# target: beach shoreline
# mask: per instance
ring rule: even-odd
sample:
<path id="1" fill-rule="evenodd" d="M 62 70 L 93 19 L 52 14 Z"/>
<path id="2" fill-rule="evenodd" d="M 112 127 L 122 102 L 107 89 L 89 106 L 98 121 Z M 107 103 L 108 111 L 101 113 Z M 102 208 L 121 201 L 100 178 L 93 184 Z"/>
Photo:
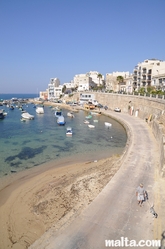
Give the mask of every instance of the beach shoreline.
<path id="1" fill-rule="evenodd" d="M 56 230 L 69 223 L 73 218 L 81 213 L 96 197 L 119 169 L 121 156 L 115 155 L 108 158 L 94 161 L 72 162 L 64 161 L 55 166 L 55 162 L 51 162 L 46 165 L 42 165 L 10 176 L 5 178 L 6 180 L 1 181 L 0 192 L 0 215 L 2 232 L 0 234 L 0 248 L 15 248 L 20 249 L 27 248 L 38 239 L 47 231 L 51 228 Z"/>

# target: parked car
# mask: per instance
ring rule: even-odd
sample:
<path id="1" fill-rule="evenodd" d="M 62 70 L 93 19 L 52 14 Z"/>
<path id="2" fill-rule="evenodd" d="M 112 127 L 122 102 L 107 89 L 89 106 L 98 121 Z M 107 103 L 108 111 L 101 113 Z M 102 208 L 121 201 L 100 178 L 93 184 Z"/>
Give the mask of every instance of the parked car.
<path id="1" fill-rule="evenodd" d="M 113 110 L 116 112 L 121 112 L 121 109 L 117 107 Z"/>
<path id="2" fill-rule="evenodd" d="M 102 106 L 100 103 L 96 106 L 99 108 L 103 108 L 103 104 Z"/>
<path id="3" fill-rule="evenodd" d="M 107 110 L 108 110 L 108 106 L 104 106 L 104 109 Z"/>

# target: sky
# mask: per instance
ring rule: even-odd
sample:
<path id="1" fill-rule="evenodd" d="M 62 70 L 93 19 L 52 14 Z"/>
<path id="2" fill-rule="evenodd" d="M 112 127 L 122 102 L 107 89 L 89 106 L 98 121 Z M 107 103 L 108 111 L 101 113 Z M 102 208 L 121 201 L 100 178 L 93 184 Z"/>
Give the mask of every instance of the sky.
<path id="1" fill-rule="evenodd" d="M 45 91 L 51 78 L 59 78 L 61 84 L 70 82 L 76 74 L 84 74 L 90 71 L 97 71 L 106 77 L 106 73 L 129 71 L 131 74 L 134 68 L 138 63 L 148 59 L 157 58 L 155 59 L 165 60 L 165 0 L 0 0 L 0 88 L 0 93 L 35 93 L 39 91 Z"/>

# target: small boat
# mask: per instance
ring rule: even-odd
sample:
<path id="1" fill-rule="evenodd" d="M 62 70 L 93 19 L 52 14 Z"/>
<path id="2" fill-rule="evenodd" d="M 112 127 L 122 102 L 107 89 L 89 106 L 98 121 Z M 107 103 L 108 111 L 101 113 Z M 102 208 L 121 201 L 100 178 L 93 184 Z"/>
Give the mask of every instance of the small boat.
<path id="1" fill-rule="evenodd" d="M 31 120 L 34 119 L 34 115 L 29 114 L 28 112 L 25 112 L 21 114 L 21 117 L 25 119 Z"/>
<path id="2" fill-rule="evenodd" d="M 89 122 L 90 121 L 86 120 L 85 119 L 84 124 L 89 124 Z"/>
<path id="3" fill-rule="evenodd" d="M 72 112 L 68 112 L 67 115 L 69 117 L 74 118 L 74 114 Z"/>
<path id="4" fill-rule="evenodd" d="M 59 117 L 62 116 L 62 112 L 60 111 L 55 111 L 55 117 Z"/>
<path id="5" fill-rule="evenodd" d="M 113 125 L 111 123 L 107 122 L 105 122 L 105 126 L 107 127 L 111 127 Z"/>
<path id="6" fill-rule="evenodd" d="M 86 119 L 91 119 L 92 117 L 92 115 L 88 115 L 87 117 L 86 115 Z"/>
<path id="7" fill-rule="evenodd" d="M 66 136 L 72 136 L 72 128 L 71 127 L 67 127 Z"/>
<path id="8" fill-rule="evenodd" d="M 12 105 L 9 106 L 10 110 L 14 110 L 14 106 Z"/>
<path id="9" fill-rule="evenodd" d="M 101 112 L 90 112 L 92 116 L 93 115 L 101 115 Z"/>
<path id="10" fill-rule="evenodd" d="M 63 116 L 59 116 L 57 120 L 57 124 L 60 125 L 65 125 L 65 120 Z"/>
<path id="11" fill-rule="evenodd" d="M 95 119 L 94 121 L 93 119 L 93 122 L 97 122 L 99 121 Z"/>
<path id="12" fill-rule="evenodd" d="M 0 109 L 0 119 L 3 119 L 5 116 L 2 109 L 1 111 Z"/>
<path id="13" fill-rule="evenodd" d="M 41 106 L 37 106 L 36 109 L 36 113 L 40 114 L 44 114 L 44 108 Z"/>
<path id="14" fill-rule="evenodd" d="M 95 126 L 90 124 L 87 126 L 90 128 L 95 128 Z"/>
<path id="15" fill-rule="evenodd" d="M 21 118 L 20 121 L 22 122 L 26 122 L 27 119 L 23 118 Z"/>

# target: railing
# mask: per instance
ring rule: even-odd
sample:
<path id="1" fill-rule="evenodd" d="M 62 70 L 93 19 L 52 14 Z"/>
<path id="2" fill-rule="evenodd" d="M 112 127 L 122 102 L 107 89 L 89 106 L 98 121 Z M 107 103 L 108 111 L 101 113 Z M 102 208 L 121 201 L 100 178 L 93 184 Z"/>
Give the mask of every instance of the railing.
<path id="1" fill-rule="evenodd" d="M 125 92 L 110 92 L 106 90 L 107 91 L 103 90 L 92 90 L 90 91 L 85 91 L 88 92 L 95 92 L 99 93 L 114 94 L 127 95 L 138 96 L 151 98 L 165 100 L 165 93 L 163 94 L 156 94 L 144 93 L 132 92 L 134 93 L 128 92 L 129 93 Z"/>

